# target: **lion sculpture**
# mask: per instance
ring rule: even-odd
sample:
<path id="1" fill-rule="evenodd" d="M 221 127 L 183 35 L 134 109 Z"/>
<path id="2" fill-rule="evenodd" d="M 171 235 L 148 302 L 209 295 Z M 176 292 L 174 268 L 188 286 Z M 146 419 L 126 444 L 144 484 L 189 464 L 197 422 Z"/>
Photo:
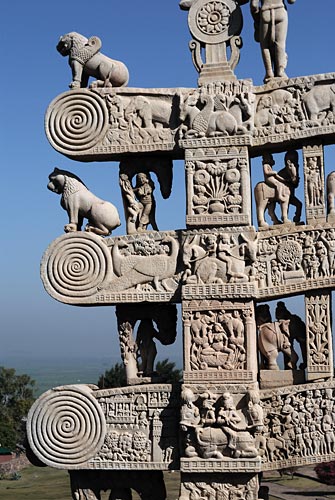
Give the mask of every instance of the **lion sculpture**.
<path id="1" fill-rule="evenodd" d="M 94 87 L 103 86 L 108 86 L 119 87 L 127 85 L 129 77 L 128 69 L 122 62 L 112 59 L 102 54 L 100 51 L 102 44 L 101 40 L 95 36 L 88 39 L 79 33 L 71 32 L 61 37 L 56 47 L 58 52 L 63 56 L 69 56 L 69 64 L 72 70 L 72 81 L 69 86 L 71 89 L 80 88 L 87 88 L 88 82 L 90 76 L 98 79 L 90 86 Z"/>
<path id="2" fill-rule="evenodd" d="M 105 236 L 109 235 L 111 231 L 120 225 L 120 220 L 118 212 L 115 206 L 109 202 L 101 199 L 91 193 L 79 178 L 73 174 L 67 171 L 56 168 L 49 176 L 48 189 L 57 194 L 61 194 L 61 206 L 68 212 L 69 222 L 64 228 L 65 232 L 73 232 L 81 230 L 84 218 L 89 219 L 84 231 L 92 232 L 98 235 Z"/>

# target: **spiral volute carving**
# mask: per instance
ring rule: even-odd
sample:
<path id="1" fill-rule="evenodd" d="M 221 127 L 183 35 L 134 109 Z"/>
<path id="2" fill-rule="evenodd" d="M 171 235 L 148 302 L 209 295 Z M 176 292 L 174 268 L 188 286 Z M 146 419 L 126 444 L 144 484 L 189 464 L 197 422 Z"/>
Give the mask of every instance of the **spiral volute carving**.
<path id="1" fill-rule="evenodd" d="M 104 281 L 110 279 L 112 272 L 112 261 L 110 252 L 103 238 L 90 233 L 80 232 L 75 232 L 62 235 L 51 244 L 44 254 L 41 265 L 41 277 L 46 290 L 54 298 L 66 303 L 81 303 L 95 294 Z"/>
<path id="2" fill-rule="evenodd" d="M 98 452 L 104 441 L 106 433 L 106 422 L 101 408 L 92 394 L 92 389 L 87 386 L 77 385 L 75 386 L 64 386 L 45 392 L 32 406 L 28 415 L 27 426 L 27 433 L 29 444 L 33 452 L 43 463 L 52 467 L 69 469 L 81 467 Z"/>
<path id="3" fill-rule="evenodd" d="M 48 139 L 50 143 L 56 150 L 65 154 L 82 154 L 95 146 L 101 141 L 105 134 L 108 127 L 108 111 L 104 101 L 99 95 L 86 89 L 67 91 L 54 99 L 49 106 L 46 114 L 45 127 Z"/>

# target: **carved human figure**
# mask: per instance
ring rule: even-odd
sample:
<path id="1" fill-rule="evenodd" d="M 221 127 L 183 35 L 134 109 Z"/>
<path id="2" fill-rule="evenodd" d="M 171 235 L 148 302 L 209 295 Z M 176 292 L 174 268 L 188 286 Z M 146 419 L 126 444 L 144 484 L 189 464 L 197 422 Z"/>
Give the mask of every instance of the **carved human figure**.
<path id="1" fill-rule="evenodd" d="M 287 64 L 286 41 L 288 26 L 288 18 L 286 6 L 284 0 L 251 0 L 250 6 L 255 25 L 255 39 L 260 43 L 265 70 L 264 83 L 275 77 L 287 78 L 285 71 Z M 287 0 L 289 4 L 295 3 L 295 0 Z"/>
<path id="2" fill-rule="evenodd" d="M 216 423 L 215 407 L 214 407 L 217 397 L 209 391 L 208 391 L 200 395 L 201 399 L 202 399 L 200 411 L 201 421 L 200 421 L 203 426 L 210 426 Z"/>
<path id="3" fill-rule="evenodd" d="M 157 353 L 156 345 L 153 339 L 159 334 L 154 327 L 153 323 L 151 319 L 143 319 L 140 323 L 137 332 L 136 343 L 141 359 L 141 369 L 143 376 L 149 376 L 153 374 L 154 370 L 154 361 L 156 357 Z"/>
<path id="4" fill-rule="evenodd" d="M 284 182 L 288 187 L 290 191 L 290 195 L 289 204 L 293 205 L 296 209 L 296 212 L 293 221 L 299 223 L 301 218 L 302 204 L 300 200 L 295 196 L 295 190 L 298 186 L 300 181 L 299 172 L 299 156 L 297 150 L 290 150 L 286 152 L 284 159 L 284 168 L 279 171 L 278 174 L 284 181 Z"/>
<path id="5" fill-rule="evenodd" d="M 140 209 L 139 203 L 136 199 L 134 191 L 128 176 L 127 174 L 121 173 L 120 175 L 119 182 L 121 189 L 124 207 L 126 220 L 126 226 L 127 234 L 132 234 L 137 232 L 136 225 L 137 219 Z"/>
<path id="6" fill-rule="evenodd" d="M 276 191 L 277 197 L 280 201 L 284 201 L 287 196 L 287 191 L 285 188 L 286 185 L 285 180 L 280 174 L 272 169 L 275 164 L 272 154 L 267 153 L 263 155 L 263 163 L 262 161 L 264 178 L 266 184 L 271 187 L 274 187 Z"/>
<path id="7" fill-rule="evenodd" d="M 240 452 L 236 449 L 237 447 L 237 433 L 241 428 L 241 418 L 237 411 L 232 397 L 230 393 L 227 392 L 222 395 L 222 404 L 218 412 L 217 419 L 217 423 L 221 428 L 226 435 L 228 440 L 228 445 L 234 458 L 238 458 Z"/>
<path id="8" fill-rule="evenodd" d="M 142 232 L 146 230 L 150 223 L 154 230 L 158 230 L 158 228 L 155 219 L 155 213 L 156 205 L 155 200 L 153 194 L 154 188 L 154 184 L 149 174 L 143 173 L 139 173 L 136 177 L 136 184 L 133 190 L 137 199 L 138 199 L 140 206 L 138 225 L 138 232 Z"/>
<path id="9" fill-rule="evenodd" d="M 184 450 L 185 456 L 190 458 L 199 456 L 194 445 L 195 438 L 194 435 L 194 430 L 199 427 L 200 421 L 201 419 L 199 409 L 194 403 L 196 397 L 191 389 L 183 387 L 181 395 L 182 402 L 181 411 L 181 415 L 180 428 L 184 433 Z"/>
<path id="10" fill-rule="evenodd" d="M 321 179 L 320 170 L 318 166 L 318 156 L 308 157 L 306 163 L 307 190 L 308 200 L 308 204 L 311 206 L 318 206 L 322 204 L 322 186 Z"/>

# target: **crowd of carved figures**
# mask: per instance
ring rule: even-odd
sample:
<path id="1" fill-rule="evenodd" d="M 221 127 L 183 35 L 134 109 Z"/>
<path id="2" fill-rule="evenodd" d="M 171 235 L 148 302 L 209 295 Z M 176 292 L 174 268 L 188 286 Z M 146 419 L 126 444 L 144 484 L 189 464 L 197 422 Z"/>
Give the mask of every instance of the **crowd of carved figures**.
<path id="1" fill-rule="evenodd" d="M 246 363 L 246 346 L 245 333 L 244 316 L 252 313 L 248 310 L 239 311 L 238 309 L 228 310 L 221 309 L 217 311 L 212 310 L 204 311 L 185 312 L 183 318 L 185 327 L 190 323 L 190 370 L 222 369 L 227 370 L 245 369 Z"/>
<path id="2" fill-rule="evenodd" d="M 225 392 L 221 395 L 215 394 L 209 390 L 196 395 L 191 388 L 184 386 L 182 392 L 181 420 L 180 424 L 183 435 L 183 447 L 182 456 L 191 459 L 214 459 L 221 460 L 245 458 L 255 458 L 259 456 L 255 441 L 254 434 L 262 425 L 262 410 L 256 393 L 249 393 L 249 404 L 245 411 L 236 408 L 232 393 Z"/>
<path id="3" fill-rule="evenodd" d="M 312 388 L 299 392 L 276 394 L 262 400 L 262 407 L 264 414 L 263 429 L 256 438 L 258 450 L 262 460 L 273 462 L 290 459 L 294 457 L 316 457 L 322 455 L 329 455 L 335 453 L 335 421 L 334 388 Z"/>

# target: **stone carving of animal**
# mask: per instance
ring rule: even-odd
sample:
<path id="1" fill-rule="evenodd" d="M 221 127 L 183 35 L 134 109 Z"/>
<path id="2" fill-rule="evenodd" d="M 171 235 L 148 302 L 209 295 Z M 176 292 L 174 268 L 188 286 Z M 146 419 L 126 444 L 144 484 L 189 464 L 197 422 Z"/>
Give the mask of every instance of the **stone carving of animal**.
<path id="1" fill-rule="evenodd" d="M 331 84 L 327 85 L 316 85 L 310 90 L 302 96 L 302 102 L 306 112 L 308 118 L 312 121 L 318 121 L 319 115 L 321 112 L 325 112 L 330 111 L 334 113 L 335 111 L 335 84 Z"/>
<path id="2" fill-rule="evenodd" d="M 289 326 L 290 320 L 282 320 L 269 323 L 265 323 L 258 326 L 259 330 L 258 345 L 263 358 L 264 367 L 270 370 L 279 370 L 277 360 L 279 352 L 282 352 L 284 356 L 284 364 L 286 369 L 296 369 L 296 365 L 298 357 L 291 344 L 289 338 Z"/>
<path id="3" fill-rule="evenodd" d="M 128 69 L 122 62 L 112 59 L 102 54 L 100 51 L 102 45 L 101 41 L 98 37 L 94 36 L 88 39 L 79 33 L 71 32 L 60 38 L 56 48 L 61 55 L 69 57 L 69 62 L 72 72 L 72 81 L 69 86 L 71 89 L 83 87 L 84 88 L 88 86 L 89 77 L 93 77 L 98 80 L 91 86 L 108 86 L 119 87 L 127 85 L 129 77 Z"/>
<path id="4" fill-rule="evenodd" d="M 197 106 L 199 99 L 197 93 L 188 95 L 184 101 L 183 96 L 180 96 L 180 120 L 183 122 L 180 128 L 180 133 L 187 138 L 194 137 L 207 137 L 233 135 L 238 131 L 238 124 L 236 119 L 231 112 L 224 109 L 215 110 L 215 104 L 214 99 L 211 95 L 202 96 L 200 102 L 204 107 L 200 110 Z M 223 106 L 216 95 L 216 103 Z"/>
<path id="5" fill-rule="evenodd" d="M 231 451 L 228 445 L 228 439 L 226 433 L 221 428 L 209 427 L 198 427 L 196 430 L 197 448 L 201 457 L 202 458 L 211 459 L 215 458 L 218 459 L 222 459 L 226 456 L 230 456 Z M 235 452 L 237 457 L 244 458 L 255 458 L 258 456 L 258 452 L 255 446 L 255 441 L 251 434 L 247 431 L 241 430 L 236 433 L 236 448 Z"/>
<path id="6" fill-rule="evenodd" d="M 282 222 L 285 223 L 290 222 L 288 215 L 289 204 L 291 193 L 289 187 L 284 184 L 282 188 L 282 197 L 279 199 L 276 189 L 266 184 L 266 183 L 262 181 L 257 183 L 254 189 L 254 193 L 256 204 L 257 218 L 259 227 L 267 227 L 268 225 L 265 219 L 265 212 L 267 209 L 271 219 L 274 224 L 280 224 L 281 222 L 276 215 L 275 211 L 276 203 L 279 202 L 281 208 L 282 218 Z"/>
<path id="7" fill-rule="evenodd" d="M 111 231 L 120 225 L 120 218 L 117 210 L 115 206 L 109 202 L 101 199 L 91 193 L 79 178 L 73 174 L 67 171 L 56 168 L 49 176 L 48 189 L 57 194 L 61 195 L 61 207 L 68 212 L 69 222 L 64 228 L 65 232 L 69 232 L 80 231 L 83 223 L 84 218 L 88 219 L 85 231 L 92 232 L 98 235 L 105 236 L 109 235 Z"/>
<path id="8" fill-rule="evenodd" d="M 327 192 L 328 210 L 328 214 L 330 215 L 334 215 L 335 213 L 335 206 L 334 202 L 335 196 L 335 172 L 331 172 L 327 177 Z"/>
<path id="9" fill-rule="evenodd" d="M 122 255 L 119 241 L 115 242 L 113 247 L 112 254 L 114 270 L 117 278 L 109 284 L 108 289 L 115 291 L 125 290 L 141 284 L 147 284 L 152 283 L 156 291 L 168 292 L 172 291 L 169 287 L 169 279 L 172 278 L 176 271 L 177 261 L 179 246 L 175 238 L 168 235 L 161 240 L 165 247 L 170 247 L 170 254 L 164 252 L 153 255 L 144 255 L 130 254 Z"/>

